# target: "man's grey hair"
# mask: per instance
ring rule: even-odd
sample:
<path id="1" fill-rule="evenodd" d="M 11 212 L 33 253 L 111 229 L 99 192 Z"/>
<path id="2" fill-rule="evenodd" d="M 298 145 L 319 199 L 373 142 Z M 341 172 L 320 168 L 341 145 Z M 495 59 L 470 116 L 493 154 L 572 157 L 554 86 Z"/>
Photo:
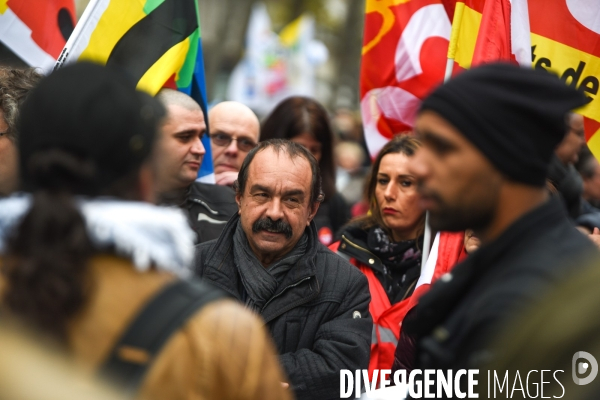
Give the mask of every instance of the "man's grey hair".
<path id="1" fill-rule="evenodd" d="M 0 67 L 0 109 L 3 113 L 4 119 L 8 127 L 6 134 L 12 141 L 18 141 L 18 130 L 17 125 L 19 110 L 31 89 L 33 89 L 41 79 L 42 75 L 33 68 L 21 69 L 5 67 Z"/>

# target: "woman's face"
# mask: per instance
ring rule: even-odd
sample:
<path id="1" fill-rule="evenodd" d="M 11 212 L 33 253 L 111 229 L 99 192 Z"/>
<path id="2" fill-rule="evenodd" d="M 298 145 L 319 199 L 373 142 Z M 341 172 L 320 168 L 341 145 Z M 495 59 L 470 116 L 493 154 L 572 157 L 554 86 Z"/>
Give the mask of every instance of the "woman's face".
<path id="1" fill-rule="evenodd" d="M 416 190 L 415 179 L 409 172 L 410 158 L 400 153 L 393 153 L 384 156 L 381 161 L 376 179 L 375 194 L 380 213 L 385 224 L 392 232 L 394 241 L 413 239 L 417 237 L 424 211 L 418 205 L 419 197 Z"/>
<path id="2" fill-rule="evenodd" d="M 319 163 L 322 155 L 322 144 L 311 134 L 306 132 L 294 137 L 290 139 L 291 141 L 301 145 L 305 147 L 315 158 Z"/>

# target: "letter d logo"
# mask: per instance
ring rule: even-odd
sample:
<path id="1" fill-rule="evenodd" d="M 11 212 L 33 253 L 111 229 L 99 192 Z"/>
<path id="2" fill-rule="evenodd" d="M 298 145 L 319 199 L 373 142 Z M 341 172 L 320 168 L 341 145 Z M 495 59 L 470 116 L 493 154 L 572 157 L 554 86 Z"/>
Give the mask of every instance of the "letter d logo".
<path id="1" fill-rule="evenodd" d="M 573 355 L 572 362 L 572 373 L 573 379 L 575 384 L 580 385 L 586 385 L 592 382 L 596 377 L 598 373 L 598 365 L 597 361 L 594 356 L 584 351 L 578 351 Z M 589 375 L 585 378 L 579 378 L 579 376 L 584 374 L 588 371 L 590 371 Z M 585 359 L 585 362 L 579 359 Z"/>

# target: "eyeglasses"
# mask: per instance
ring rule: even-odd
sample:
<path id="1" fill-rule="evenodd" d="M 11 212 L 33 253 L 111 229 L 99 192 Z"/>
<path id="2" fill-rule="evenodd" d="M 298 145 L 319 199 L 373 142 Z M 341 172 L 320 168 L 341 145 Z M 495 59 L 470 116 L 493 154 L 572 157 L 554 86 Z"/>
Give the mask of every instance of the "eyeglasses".
<path id="1" fill-rule="evenodd" d="M 247 138 L 234 138 L 230 135 L 223 133 L 217 133 L 209 135 L 214 144 L 221 147 L 225 147 L 229 146 L 233 139 L 235 140 L 239 151 L 248 152 L 254 148 L 257 144 L 257 143 Z"/>

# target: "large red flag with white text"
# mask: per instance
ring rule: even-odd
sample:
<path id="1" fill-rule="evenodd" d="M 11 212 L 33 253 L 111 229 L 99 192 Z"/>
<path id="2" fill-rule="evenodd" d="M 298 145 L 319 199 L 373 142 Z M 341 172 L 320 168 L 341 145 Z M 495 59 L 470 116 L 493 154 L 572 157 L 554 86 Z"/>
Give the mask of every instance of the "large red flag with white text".
<path id="1" fill-rule="evenodd" d="M 556 74 L 568 84 L 581 90 L 588 96 L 589 103 L 577 112 L 584 116 L 586 137 L 589 147 L 596 157 L 600 159 L 600 0 L 555 0 L 551 1 L 535 0 L 529 0 L 529 10 L 531 29 L 531 39 L 533 64 L 535 68 L 541 68 Z"/>

